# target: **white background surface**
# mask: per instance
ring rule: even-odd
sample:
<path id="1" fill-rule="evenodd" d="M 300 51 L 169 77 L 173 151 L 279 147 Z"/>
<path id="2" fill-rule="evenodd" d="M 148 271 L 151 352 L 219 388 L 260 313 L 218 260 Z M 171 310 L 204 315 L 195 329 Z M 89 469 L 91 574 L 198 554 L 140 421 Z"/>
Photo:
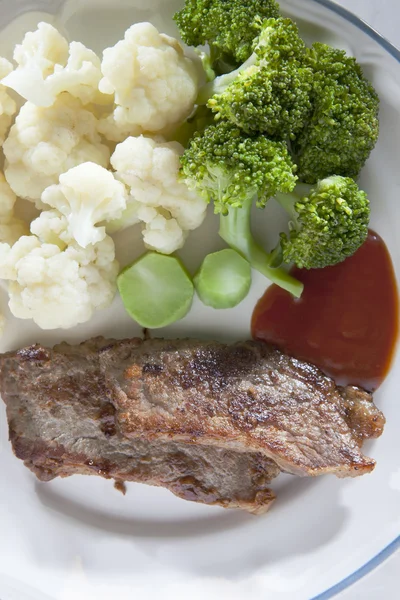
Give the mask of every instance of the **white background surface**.
<path id="1" fill-rule="evenodd" d="M 382 566 L 340 595 L 340 600 L 378 600 L 382 599 L 389 600 L 398 600 L 400 596 L 400 553 L 388 559 Z M 400 48 L 400 4 L 399 0 L 336 0 L 336 2 L 356 14 L 387 38 L 393 44 Z"/>

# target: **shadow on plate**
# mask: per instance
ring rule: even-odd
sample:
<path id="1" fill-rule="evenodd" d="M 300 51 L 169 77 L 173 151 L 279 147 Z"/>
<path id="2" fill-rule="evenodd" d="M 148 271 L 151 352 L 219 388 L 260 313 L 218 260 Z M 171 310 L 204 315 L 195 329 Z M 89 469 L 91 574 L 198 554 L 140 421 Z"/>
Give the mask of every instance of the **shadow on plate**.
<path id="1" fill-rule="evenodd" d="M 83 523 L 87 527 L 95 528 L 114 535 L 138 538 L 181 538 L 212 535 L 231 529 L 242 527 L 254 519 L 252 515 L 238 511 L 227 511 L 217 508 L 215 515 L 202 518 L 197 517 L 191 520 L 160 520 L 156 514 L 154 520 L 146 519 L 138 519 L 115 516 L 83 505 L 77 501 L 67 498 L 55 491 L 51 487 L 35 481 L 35 489 L 38 499 L 48 508 L 74 521 Z"/>
<path id="2" fill-rule="evenodd" d="M 77 501 L 65 498 L 46 484 L 35 483 L 38 500 L 47 508 L 79 527 L 87 527 L 134 542 L 141 552 L 169 569 L 173 569 L 203 577 L 223 577 L 233 581 L 246 577 L 258 570 L 265 571 L 282 561 L 301 555 L 313 554 L 318 549 L 330 543 L 340 532 L 348 519 L 347 510 L 340 504 L 340 491 L 345 483 L 333 477 L 314 480 L 283 476 L 277 485 L 278 499 L 271 511 L 264 516 L 258 517 L 237 511 L 215 510 L 215 514 L 189 520 L 162 520 L 155 515 L 154 520 L 118 517 L 83 505 Z M 124 552 L 117 560 L 107 559 L 107 571 L 122 573 L 128 570 L 132 573 L 132 557 L 129 552 Z M 71 527 L 71 541 L 73 546 L 74 533 Z M 103 565 L 92 566 L 100 570 Z"/>

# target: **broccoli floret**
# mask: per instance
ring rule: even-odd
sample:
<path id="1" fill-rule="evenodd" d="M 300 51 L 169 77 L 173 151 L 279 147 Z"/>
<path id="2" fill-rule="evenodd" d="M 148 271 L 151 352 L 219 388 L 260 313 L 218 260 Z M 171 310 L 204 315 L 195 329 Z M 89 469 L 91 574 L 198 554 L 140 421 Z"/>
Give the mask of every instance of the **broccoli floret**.
<path id="1" fill-rule="evenodd" d="M 162 136 L 168 141 L 178 141 L 183 147 L 187 147 L 194 134 L 203 132 L 206 128 L 214 122 L 214 116 L 210 109 L 205 106 L 198 106 L 191 116 L 184 122 L 171 132 Z"/>
<path id="2" fill-rule="evenodd" d="M 216 113 L 216 118 L 226 118 L 249 134 L 262 132 L 277 139 L 291 140 L 303 128 L 312 108 L 310 96 L 312 89 L 313 74 L 312 69 L 306 62 L 306 47 L 294 22 L 289 19 L 267 19 L 263 24 L 262 29 L 253 53 L 247 61 L 234 72 L 219 77 L 204 86 L 200 92 L 198 99 L 199 104 L 208 102 L 208 106 Z"/>
<path id="3" fill-rule="evenodd" d="M 280 237 L 280 244 L 274 252 L 273 264 L 278 264 L 282 261 L 289 264 L 294 263 L 301 268 L 322 268 L 340 263 L 350 256 L 354 254 L 367 238 L 370 213 L 369 201 L 365 192 L 361 190 L 353 179 L 340 176 L 331 176 L 321 181 L 304 196 L 297 192 L 286 195 L 278 193 L 275 197 L 292 218 L 289 224 L 289 235 L 282 233 Z M 281 256 L 281 261 L 277 260 L 277 256 Z"/>
<path id="4" fill-rule="evenodd" d="M 227 243 L 245 257 L 254 268 L 276 283 L 296 296 L 301 296 L 302 284 L 289 275 L 284 269 L 270 267 L 271 258 L 255 241 L 251 233 L 250 212 L 254 201 L 260 207 L 264 207 L 268 199 L 279 191 L 290 192 L 295 186 L 296 180 L 295 171 L 285 143 L 272 141 L 263 136 L 248 137 L 239 129 L 228 122 L 222 121 L 217 124 L 209 126 L 202 134 L 195 135 L 181 158 L 181 175 L 187 185 L 198 192 L 209 202 L 214 202 L 215 212 L 220 213 L 221 226 L 220 234 Z"/>
<path id="5" fill-rule="evenodd" d="M 206 128 L 203 133 L 197 133 L 191 140 L 187 149 L 181 158 L 181 168 L 182 176 L 191 189 L 195 189 L 209 202 L 213 202 L 216 212 L 227 213 L 229 206 L 240 207 L 249 198 L 255 198 L 258 206 L 263 207 L 268 199 L 278 191 L 289 192 L 294 188 L 296 180 L 295 169 L 285 143 L 271 140 L 261 135 L 253 137 L 246 136 L 240 129 L 225 120 Z"/>
<path id="6" fill-rule="evenodd" d="M 371 83 L 364 77 L 361 68 L 354 58 L 347 56 L 345 52 L 316 42 L 309 51 L 309 62 L 314 72 L 314 78 L 312 98 L 313 110 L 309 123 L 300 133 L 293 144 L 293 151 L 298 167 L 299 178 L 303 181 L 312 184 L 334 173 L 338 175 L 356 178 L 374 147 L 378 138 L 379 128 L 378 114 L 379 110 L 379 98 Z"/>
<path id="7" fill-rule="evenodd" d="M 269 18 L 279 16 L 279 6 L 275 0 L 186 0 L 184 8 L 176 14 L 174 18 L 180 30 L 182 39 L 190 46 L 198 46 L 208 44 L 210 48 L 210 56 L 213 67 L 218 73 L 225 73 L 236 68 L 252 54 L 254 38 L 258 36 L 262 21 Z"/>

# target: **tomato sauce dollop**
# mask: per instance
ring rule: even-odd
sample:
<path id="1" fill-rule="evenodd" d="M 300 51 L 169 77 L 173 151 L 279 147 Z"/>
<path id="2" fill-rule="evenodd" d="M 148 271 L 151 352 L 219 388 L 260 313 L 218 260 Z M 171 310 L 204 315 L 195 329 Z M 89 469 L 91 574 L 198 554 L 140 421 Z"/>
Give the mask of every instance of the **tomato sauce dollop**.
<path id="1" fill-rule="evenodd" d="M 383 240 L 375 233 L 370 231 L 367 240 L 354 255 L 336 266 L 315 270 L 292 269 L 291 274 L 304 283 L 304 291 L 301 299 L 296 299 L 276 285 L 270 287 L 255 308 L 252 319 L 252 334 L 254 339 L 265 341 L 278 347 L 286 353 L 299 359 L 311 362 L 336 381 L 337 385 L 356 385 L 373 392 L 382 382 L 389 371 L 398 335 L 398 293 L 394 271 L 390 255 Z"/>

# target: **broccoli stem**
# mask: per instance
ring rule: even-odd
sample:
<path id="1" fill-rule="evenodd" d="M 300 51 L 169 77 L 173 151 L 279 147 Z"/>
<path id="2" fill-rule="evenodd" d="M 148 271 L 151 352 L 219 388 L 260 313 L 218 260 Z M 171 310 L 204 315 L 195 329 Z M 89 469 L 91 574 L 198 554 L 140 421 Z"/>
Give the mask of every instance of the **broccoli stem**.
<path id="1" fill-rule="evenodd" d="M 211 82 L 215 80 L 216 76 L 215 72 L 212 66 L 212 60 L 210 55 L 209 55 L 204 51 L 199 50 L 195 50 L 200 59 L 205 73 L 206 79 L 207 82 Z"/>
<path id="2" fill-rule="evenodd" d="M 296 203 L 309 194 L 311 186 L 306 184 L 297 184 L 295 191 L 288 193 L 284 193 L 278 192 L 275 194 L 275 198 L 282 208 L 284 209 L 291 219 L 291 221 L 288 226 L 298 228 L 298 214 L 295 208 Z"/>
<path id="3" fill-rule="evenodd" d="M 254 198 L 250 196 L 243 204 L 241 208 L 230 207 L 228 215 L 220 215 L 220 226 L 219 235 L 229 246 L 238 252 L 249 261 L 252 267 L 276 284 L 298 298 L 301 296 L 304 285 L 281 268 L 274 268 L 271 266 L 274 258 L 273 253 L 269 254 L 258 244 L 253 237 L 251 230 L 251 209 Z"/>
<path id="4" fill-rule="evenodd" d="M 295 204 L 300 200 L 300 196 L 293 192 L 285 194 L 278 192 L 275 196 L 275 198 L 283 209 L 284 209 L 294 222 L 297 222 L 297 214 L 295 210 Z"/>
<path id="5" fill-rule="evenodd" d="M 233 83 L 241 72 L 254 65 L 257 60 L 257 56 L 254 52 L 240 67 L 235 70 L 224 75 L 222 75 L 207 83 L 201 88 L 196 101 L 196 104 L 201 105 L 207 104 L 208 100 L 216 94 L 221 94 Z"/>

